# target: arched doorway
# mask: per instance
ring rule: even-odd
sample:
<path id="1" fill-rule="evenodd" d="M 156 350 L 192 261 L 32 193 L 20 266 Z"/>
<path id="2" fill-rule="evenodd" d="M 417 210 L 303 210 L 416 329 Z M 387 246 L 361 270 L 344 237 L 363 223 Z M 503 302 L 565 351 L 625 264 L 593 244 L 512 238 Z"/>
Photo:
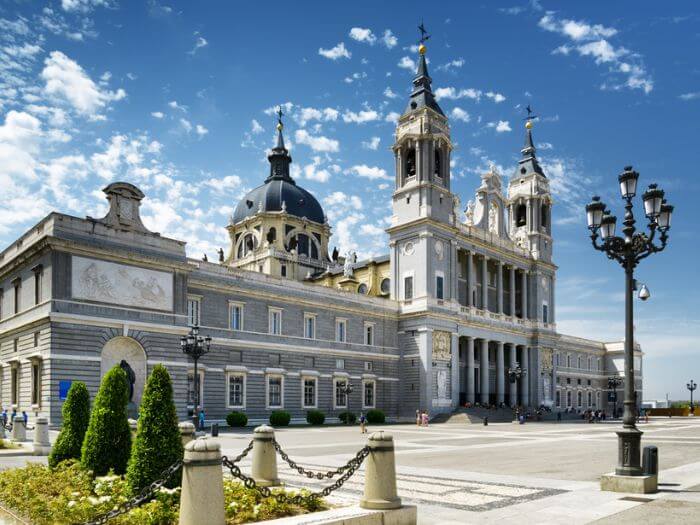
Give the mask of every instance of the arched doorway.
<path id="1" fill-rule="evenodd" d="M 100 377 L 102 378 L 110 369 L 124 361 L 130 366 L 134 373 L 135 379 L 132 399 L 133 405 L 130 406 L 130 417 L 133 417 L 131 407 L 137 407 L 140 403 L 146 379 L 146 353 L 140 343 L 130 337 L 118 336 L 108 341 L 103 348 L 101 355 Z"/>

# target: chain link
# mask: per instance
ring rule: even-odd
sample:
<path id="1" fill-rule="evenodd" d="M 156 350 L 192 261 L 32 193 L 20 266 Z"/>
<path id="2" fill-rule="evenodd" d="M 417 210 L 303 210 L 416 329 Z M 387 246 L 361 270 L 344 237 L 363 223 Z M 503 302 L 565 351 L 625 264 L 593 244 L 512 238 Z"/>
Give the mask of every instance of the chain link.
<path id="1" fill-rule="evenodd" d="M 251 440 L 247 447 L 237 456 L 232 460 L 231 459 L 231 463 L 239 463 L 243 458 L 247 456 L 250 451 L 252 450 L 254 444 L 254 440 Z"/>
<path id="2" fill-rule="evenodd" d="M 223 465 L 229 469 L 233 477 L 241 480 L 246 488 L 254 489 L 264 497 L 272 497 L 278 502 L 299 505 L 306 503 L 311 503 L 315 500 L 322 497 L 326 497 L 339 488 L 357 471 L 370 452 L 369 446 L 365 446 L 357 452 L 355 456 L 349 460 L 346 465 L 335 470 L 345 473 L 330 485 L 317 492 L 301 493 L 291 496 L 283 492 L 273 492 L 268 487 L 258 486 L 254 479 L 242 473 L 239 467 L 225 456 L 222 459 Z M 275 443 L 276 450 L 282 454 L 278 444 Z M 312 476 L 306 475 L 310 477 L 315 477 L 317 473 L 312 473 Z M 322 477 L 316 479 L 322 479 L 327 473 L 322 473 Z M 336 475 L 336 471 L 331 471 L 332 475 Z M 288 457 L 284 460 L 290 462 Z"/>
<path id="3" fill-rule="evenodd" d="M 182 460 L 178 460 L 163 471 L 160 475 L 158 479 L 142 489 L 136 496 L 120 505 L 108 512 L 103 514 L 92 520 L 85 523 L 84 525 L 101 525 L 116 517 L 127 513 L 152 498 L 155 493 L 168 482 L 171 477 L 182 467 Z"/>
<path id="4" fill-rule="evenodd" d="M 294 470 L 310 479 L 314 478 L 319 480 L 330 479 L 337 475 L 342 474 L 349 466 L 349 464 L 344 465 L 336 469 L 325 472 L 316 472 L 304 468 L 291 459 L 283 450 L 278 442 L 273 438 L 273 444 L 275 449 L 280 455 L 283 460 Z"/>

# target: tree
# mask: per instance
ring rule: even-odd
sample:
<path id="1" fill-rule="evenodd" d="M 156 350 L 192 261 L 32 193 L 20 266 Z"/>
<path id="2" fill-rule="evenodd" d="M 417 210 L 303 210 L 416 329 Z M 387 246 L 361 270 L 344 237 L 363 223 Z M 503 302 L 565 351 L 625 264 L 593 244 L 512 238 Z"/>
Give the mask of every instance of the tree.
<path id="1" fill-rule="evenodd" d="M 90 414 L 90 397 L 85 383 L 78 381 L 72 383 L 62 408 L 62 416 L 63 424 L 61 430 L 48 459 L 49 466 L 53 468 L 63 461 L 69 459 L 80 459 L 82 445 L 88 425 Z"/>
<path id="2" fill-rule="evenodd" d="M 157 364 L 152 371 L 148 379 L 141 402 L 136 438 L 132 451 L 127 470 L 127 480 L 134 493 L 156 480 L 165 469 L 177 461 L 183 459 L 183 448 L 178 425 L 178 420 L 174 402 L 171 378 L 165 366 Z M 171 481 L 170 486 L 178 486 L 180 481 Z"/>
<path id="3" fill-rule="evenodd" d="M 127 414 L 129 390 L 125 371 L 116 365 L 103 377 L 92 411 L 88 427 L 82 447 L 81 462 L 84 468 L 92 471 L 95 476 L 106 475 L 111 468 L 117 474 L 125 474 L 131 447 L 131 437 Z"/>

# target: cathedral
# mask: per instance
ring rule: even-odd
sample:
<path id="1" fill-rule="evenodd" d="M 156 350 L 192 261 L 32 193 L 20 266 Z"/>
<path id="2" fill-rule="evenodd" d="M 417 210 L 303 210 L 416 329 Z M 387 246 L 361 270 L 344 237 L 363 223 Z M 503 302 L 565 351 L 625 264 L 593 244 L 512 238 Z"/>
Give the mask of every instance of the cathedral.
<path id="1" fill-rule="evenodd" d="M 557 266 L 553 263 L 552 198 L 549 181 L 537 158 L 531 119 L 527 119 L 521 159 L 506 179 L 493 168 L 484 173 L 464 213 L 450 184 L 452 144 L 449 121 L 433 95 L 424 48 L 421 44 L 412 94 L 397 124 L 394 143 L 395 177 L 387 254 L 367 260 L 329 250 L 332 227 L 319 201 L 290 176 L 291 155 L 285 146 L 282 114 L 278 119 L 276 144 L 269 153 L 269 172 L 260 185 L 242 198 L 226 226 L 231 243 L 216 262 L 187 258 L 186 243 L 148 230 L 139 218 L 143 193 L 129 182 L 114 182 L 103 189 L 110 207 L 105 218 L 80 218 L 53 212 L 0 252 L 0 401 L 3 407 L 48 417 L 52 426 L 61 425 L 61 407 L 72 381 L 84 381 L 94 398 L 103 374 L 117 363 L 128 367 L 133 383 L 130 403 L 136 414 L 148 373 L 157 364 L 165 365 L 172 376 L 178 413 L 183 420 L 193 413 L 197 396 L 208 422 L 224 422 L 229 411 L 245 411 L 252 426 L 268 420 L 271 410 L 286 409 L 294 422 L 304 422 L 309 409 L 321 409 L 332 423 L 344 411 L 382 410 L 389 421 L 413 420 L 416 410 L 427 410 L 432 416 L 474 403 L 576 410 L 603 409 L 612 412 L 608 388 L 609 376 L 623 376 L 623 342 L 601 342 L 564 335 L 557 332 L 555 296 Z M 181 339 L 195 326 L 212 341 L 210 351 L 199 360 L 196 376 L 192 361 L 181 351 Z M 642 400 L 642 351 L 637 345 L 634 358 L 637 399 Z"/>

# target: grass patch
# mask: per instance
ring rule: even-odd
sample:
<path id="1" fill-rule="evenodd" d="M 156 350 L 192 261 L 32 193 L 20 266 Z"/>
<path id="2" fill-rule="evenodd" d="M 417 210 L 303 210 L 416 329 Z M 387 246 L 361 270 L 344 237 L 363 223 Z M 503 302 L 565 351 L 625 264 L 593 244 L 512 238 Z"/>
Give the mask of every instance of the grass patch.
<path id="1" fill-rule="evenodd" d="M 7 470 L 0 472 L 0 503 L 37 525 L 69 524 L 86 522 L 130 499 L 130 489 L 123 476 L 111 475 L 94 478 L 76 462 L 70 460 L 61 463 L 53 470 L 42 464 L 31 463 L 25 467 Z M 327 505 L 321 498 L 314 498 L 302 506 L 280 503 L 273 498 L 264 498 L 257 492 L 229 479 L 224 479 L 224 495 L 227 524 L 234 525 L 307 513 L 328 509 Z M 152 501 L 113 520 L 109 524 L 158 525 L 177 524 L 179 515 L 180 488 L 170 489 L 162 488 Z"/>

